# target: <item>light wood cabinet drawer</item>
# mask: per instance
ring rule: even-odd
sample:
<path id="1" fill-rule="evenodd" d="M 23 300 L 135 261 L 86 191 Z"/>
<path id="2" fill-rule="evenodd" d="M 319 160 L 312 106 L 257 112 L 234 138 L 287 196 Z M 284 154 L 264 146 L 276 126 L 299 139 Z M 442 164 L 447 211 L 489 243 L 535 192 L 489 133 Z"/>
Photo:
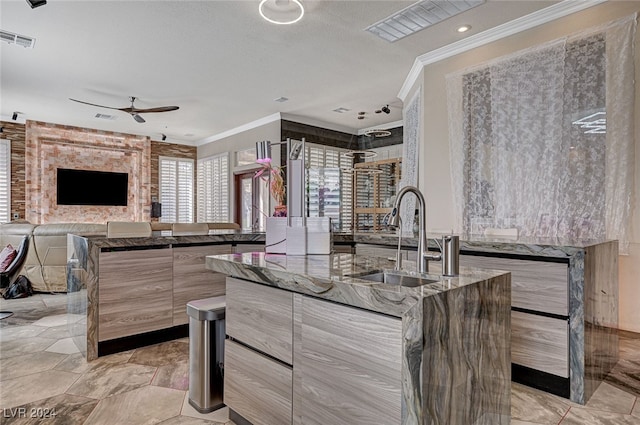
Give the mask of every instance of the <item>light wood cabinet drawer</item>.
<path id="1" fill-rule="evenodd" d="M 234 246 L 234 253 L 260 252 L 264 252 L 265 246 L 264 244 L 238 244 Z"/>
<path id="2" fill-rule="evenodd" d="M 301 347 L 296 349 L 296 374 L 301 377 L 300 395 L 295 395 L 295 417 L 301 417 L 301 423 L 308 425 L 342 424 L 357 425 L 384 424 L 401 424 L 402 356 L 402 323 L 400 319 L 320 300 L 305 296 L 302 303 L 301 328 Z"/>
<path id="3" fill-rule="evenodd" d="M 229 277 L 227 281 L 226 296 L 226 334 L 254 348 L 289 364 L 293 364 L 292 359 L 293 333 L 293 294 L 287 291 Z"/>
<path id="4" fill-rule="evenodd" d="M 292 369 L 230 340 L 225 340 L 224 384 L 224 403 L 254 425 L 281 425 L 292 424 Z"/>
<path id="5" fill-rule="evenodd" d="M 232 250 L 232 245 L 208 245 L 206 246 L 194 246 L 173 248 L 173 325 L 175 326 L 188 323 L 188 316 L 186 312 L 186 304 L 190 301 L 204 298 L 225 295 L 226 275 L 213 272 L 205 267 L 205 259 L 207 255 L 230 254 Z"/>
<path id="6" fill-rule="evenodd" d="M 173 306 L 172 301 L 172 249 L 168 248 L 100 253 L 100 263 L 98 294 L 99 303 L 98 340 L 102 341 L 171 327 L 173 322 L 172 317 Z"/>
<path id="7" fill-rule="evenodd" d="M 511 312 L 511 347 L 512 363 L 517 364 L 566 378 L 569 376 L 568 320 L 557 319 L 515 311 Z"/>
<path id="8" fill-rule="evenodd" d="M 514 259 L 463 255 L 460 260 L 461 266 L 510 271 L 512 286 L 512 306 L 532 310 L 568 316 L 568 264 Z"/>

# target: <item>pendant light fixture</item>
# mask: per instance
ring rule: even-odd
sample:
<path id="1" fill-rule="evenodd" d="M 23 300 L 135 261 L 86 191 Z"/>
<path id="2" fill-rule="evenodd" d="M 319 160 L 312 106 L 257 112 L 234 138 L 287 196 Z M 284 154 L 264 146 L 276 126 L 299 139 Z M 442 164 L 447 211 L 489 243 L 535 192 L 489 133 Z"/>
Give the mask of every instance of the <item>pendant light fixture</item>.
<path id="1" fill-rule="evenodd" d="M 259 7 L 259 12 L 263 19 L 273 24 L 284 25 L 293 24 L 301 20 L 304 15 L 304 8 L 300 0 L 261 0 Z"/>

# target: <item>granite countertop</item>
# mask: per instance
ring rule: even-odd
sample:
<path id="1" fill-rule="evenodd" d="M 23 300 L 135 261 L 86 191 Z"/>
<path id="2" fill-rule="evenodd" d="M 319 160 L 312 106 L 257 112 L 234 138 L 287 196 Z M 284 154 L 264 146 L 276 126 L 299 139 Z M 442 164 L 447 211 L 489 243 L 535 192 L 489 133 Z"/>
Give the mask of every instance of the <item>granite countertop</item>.
<path id="1" fill-rule="evenodd" d="M 365 309 L 398 317 L 402 317 L 412 307 L 422 299 L 486 280 L 505 273 L 500 271 L 461 268 L 461 276 L 445 277 L 433 274 L 422 275 L 437 282 L 415 287 L 410 287 L 373 282 L 357 278 L 356 276 L 394 268 L 394 262 L 381 258 L 361 256 L 345 253 L 326 255 L 288 256 L 280 254 L 268 254 L 261 252 L 207 256 L 206 263 L 207 268 L 230 276 L 284 289 Z M 416 275 L 410 270 L 407 274 Z"/>
<path id="2" fill-rule="evenodd" d="M 460 235 L 460 248 L 462 252 L 486 252 L 565 258 L 570 257 L 587 247 L 599 244 L 607 241 L 606 239 L 596 240 L 521 237 L 517 238 L 501 237 L 488 237 L 477 235 Z M 154 231 L 152 237 L 134 238 L 108 238 L 104 236 L 87 236 L 89 242 L 100 248 L 112 248 L 132 246 L 156 246 L 172 244 L 241 243 L 263 243 L 265 239 L 265 233 L 236 230 L 211 230 L 208 235 L 180 236 L 172 236 L 170 231 Z M 334 232 L 332 236 L 334 243 L 357 243 L 383 245 L 393 247 L 397 246 L 398 236 L 390 232 L 382 233 L 374 233 L 358 232 L 354 233 Z M 403 236 L 402 242 L 403 248 L 415 248 L 417 244 L 417 237 L 411 236 Z M 438 249 L 433 239 L 441 237 L 443 234 L 429 234 L 429 249 Z"/>

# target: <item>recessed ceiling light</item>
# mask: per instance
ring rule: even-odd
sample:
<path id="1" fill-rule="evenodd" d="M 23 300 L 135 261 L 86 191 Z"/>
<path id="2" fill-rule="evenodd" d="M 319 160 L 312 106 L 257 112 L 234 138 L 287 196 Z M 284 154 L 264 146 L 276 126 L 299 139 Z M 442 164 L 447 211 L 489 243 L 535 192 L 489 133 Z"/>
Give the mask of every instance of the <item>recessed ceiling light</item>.
<path id="1" fill-rule="evenodd" d="M 191 133 L 188 133 L 183 136 L 188 137 L 192 137 L 195 135 Z"/>
<path id="2" fill-rule="evenodd" d="M 281 97 L 274 99 L 275 102 L 279 102 L 281 103 L 285 102 L 289 100 L 288 98 L 284 97 L 281 96 Z"/>
<path id="3" fill-rule="evenodd" d="M 339 108 L 333 110 L 333 111 L 338 113 L 342 113 L 350 111 L 351 110 L 343 107 L 339 107 Z"/>
<path id="4" fill-rule="evenodd" d="M 463 33 L 471 29 L 472 28 L 471 25 L 466 24 L 457 28 L 457 32 L 462 33 Z"/>

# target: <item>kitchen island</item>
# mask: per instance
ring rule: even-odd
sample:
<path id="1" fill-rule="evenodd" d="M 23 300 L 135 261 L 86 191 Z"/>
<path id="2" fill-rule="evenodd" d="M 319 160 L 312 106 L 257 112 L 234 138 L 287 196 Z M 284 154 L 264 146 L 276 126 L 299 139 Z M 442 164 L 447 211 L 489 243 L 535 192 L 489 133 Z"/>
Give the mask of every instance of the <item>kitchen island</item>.
<path id="1" fill-rule="evenodd" d="M 415 288 L 363 280 L 366 275 L 394 267 L 387 259 L 344 254 L 305 256 L 253 253 L 207 256 L 207 268 L 227 275 L 227 334 L 230 338 L 225 345 L 225 402 L 231 409 L 231 419 L 238 415 L 254 424 L 415 424 L 509 424 L 511 382 L 510 337 L 511 286 L 509 273 L 465 268 L 458 277 L 427 276 L 435 281 Z"/>
<path id="2" fill-rule="evenodd" d="M 511 271 L 512 275 L 511 354 L 513 380 L 567 398 L 576 403 L 585 404 L 618 360 L 618 249 L 616 241 L 514 238 L 493 238 L 470 235 L 460 235 L 461 266 Z M 78 348 L 90 360 L 109 353 L 186 335 L 186 301 L 224 294 L 226 275 L 213 273 L 205 268 L 205 257 L 209 255 L 264 251 L 265 234 L 226 230 L 200 236 L 175 236 L 159 233 L 149 238 L 108 238 L 96 236 L 69 235 L 67 254 L 68 312 L 76 315 L 68 327 Z M 396 236 L 392 234 L 354 233 L 333 234 L 334 252 L 346 252 L 368 257 L 395 258 Z M 405 267 L 414 266 L 416 238 L 403 238 Z M 430 262 L 432 272 L 440 271 L 439 263 Z M 436 250 L 435 244 L 430 241 L 429 249 Z M 80 314 L 87 319 L 76 321 Z"/>

